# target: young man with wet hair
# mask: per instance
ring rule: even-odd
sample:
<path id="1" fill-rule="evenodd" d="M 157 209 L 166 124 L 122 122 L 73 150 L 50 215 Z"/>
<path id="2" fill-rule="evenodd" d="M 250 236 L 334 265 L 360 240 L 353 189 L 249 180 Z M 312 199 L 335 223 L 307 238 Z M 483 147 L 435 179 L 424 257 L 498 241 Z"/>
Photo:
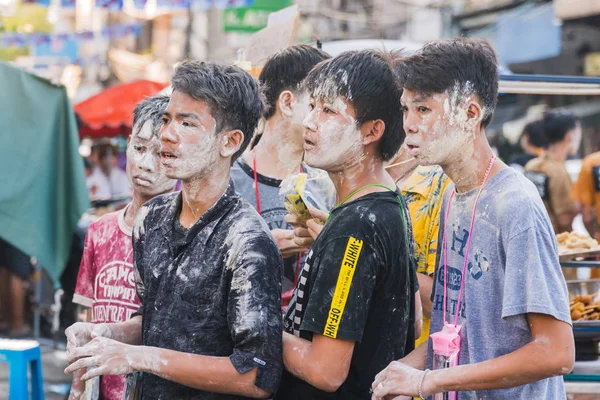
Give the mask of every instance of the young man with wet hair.
<path id="1" fill-rule="evenodd" d="M 310 166 L 327 171 L 336 188 L 337 203 L 308 254 L 284 320 L 283 353 L 285 372 L 276 399 L 364 399 L 369 397 L 370 385 L 376 374 L 392 360 L 402 357 L 415 347 L 415 300 L 418 296 L 409 218 L 408 213 L 393 180 L 384 170 L 384 162 L 395 155 L 404 139 L 399 103 L 400 95 L 388 55 L 372 51 L 346 52 L 316 66 L 308 75 L 306 83 L 310 98 L 310 111 L 304 121 L 304 140 L 305 162 Z"/>
<path id="2" fill-rule="evenodd" d="M 162 115 L 169 101 L 169 96 L 158 95 L 147 99 L 139 103 L 133 111 L 133 127 L 127 150 L 127 174 L 133 191 L 132 202 L 122 210 L 107 214 L 91 224 L 87 231 L 85 244 L 74 295 L 73 302 L 87 308 L 87 321 L 95 324 L 125 322 L 139 308 L 140 303 L 137 297 L 134 281 L 132 235 L 133 224 L 138 211 L 144 203 L 161 194 L 172 192 L 177 182 L 167 177 L 161 161 L 159 131 Z M 101 380 L 99 391 L 100 398 L 108 400 L 122 400 L 125 382 L 123 376 L 104 376 Z M 79 378 L 83 375 L 83 371 L 74 374 L 70 398 L 74 400 L 80 398 L 85 385 Z"/>
<path id="3" fill-rule="evenodd" d="M 259 77 L 267 102 L 267 107 L 264 112 L 265 127 L 258 143 L 254 148 L 246 151 L 234 164 L 231 175 L 237 191 L 244 199 L 254 206 L 267 223 L 284 258 L 284 277 L 282 287 L 284 295 L 282 306 L 288 305 L 296 272 L 302 261 L 300 255 L 307 250 L 295 243 L 292 227 L 284 218 L 287 213 L 279 192 L 282 180 L 305 169 L 301 164 L 303 155 L 302 121 L 308 110 L 308 95 L 301 83 L 315 65 L 330 57 L 324 52 L 308 45 L 295 45 L 282 50 L 271 57 L 265 64 Z"/>
<path id="4" fill-rule="evenodd" d="M 132 319 L 124 323 L 95 326 L 79 325 L 69 328 L 68 373 L 92 365 L 98 367 L 82 377 L 86 380 L 96 375 L 125 374 L 142 371 L 141 396 L 150 399 L 235 399 L 268 397 L 277 390 L 281 372 L 281 312 L 280 307 L 282 262 L 280 253 L 266 224 L 251 206 L 239 197 L 230 181 L 231 164 L 247 147 L 263 110 L 263 101 L 257 81 L 238 67 L 192 61 L 178 66 L 172 81 L 173 93 L 163 117 L 163 125 L 160 132 L 162 161 L 168 177 L 182 180 L 182 191 L 157 197 L 141 207 L 133 229 L 134 264 L 137 290 L 142 306 Z"/>
<path id="5" fill-rule="evenodd" d="M 452 182 L 445 192 L 441 222 L 430 332 L 438 340 L 460 337 L 460 349 L 457 367 L 445 364 L 447 353 L 440 347 L 433 348 L 431 339 L 404 358 L 393 362 L 378 375 L 372 386 L 374 399 L 385 399 L 400 395 L 427 397 L 441 392 L 458 392 L 458 399 L 565 399 L 565 389 L 561 376 L 570 372 L 574 363 L 574 343 L 569 311 L 568 292 L 560 269 L 556 242 L 550 221 L 534 185 L 521 174 L 497 160 L 486 138 L 485 129 L 491 120 L 497 99 L 498 75 L 496 56 L 488 42 L 477 39 L 457 38 L 428 44 L 398 65 L 404 88 L 402 98 L 406 143 L 410 152 L 422 165 L 440 165 Z"/>

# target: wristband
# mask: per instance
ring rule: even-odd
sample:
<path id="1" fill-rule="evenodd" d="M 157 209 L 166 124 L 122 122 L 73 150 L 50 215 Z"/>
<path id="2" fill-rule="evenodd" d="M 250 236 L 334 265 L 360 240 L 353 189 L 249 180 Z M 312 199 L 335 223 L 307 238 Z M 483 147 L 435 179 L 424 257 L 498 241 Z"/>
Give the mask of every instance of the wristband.
<path id="1" fill-rule="evenodd" d="M 424 400 L 425 398 L 425 396 L 423 396 L 423 392 L 422 391 L 424 380 L 426 376 L 430 371 L 431 370 L 427 369 L 424 372 L 424 373 L 421 378 L 418 388 L 418 394 L 420 398 Z"/>

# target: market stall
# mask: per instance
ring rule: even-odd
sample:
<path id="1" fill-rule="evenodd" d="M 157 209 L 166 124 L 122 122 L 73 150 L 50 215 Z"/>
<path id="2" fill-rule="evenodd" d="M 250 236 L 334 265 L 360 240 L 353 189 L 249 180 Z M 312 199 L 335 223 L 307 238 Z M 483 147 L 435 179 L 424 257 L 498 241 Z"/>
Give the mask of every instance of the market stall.
<path id="1" fill-rule="evenodd" d="M 567 281 L 571 305 L 571 315 L 573 322 L 573 329 L 576 345 L 576 360 L 574 369 L 572 373 L 564 377 L 567 394 L 595 394 L 600 393 L 600 361 L 598 347 L 600 340 L 600 280 L 587 280 Z M 592 95 L 596 96 L 600 95 L 600 78 L 569 76 L 521 75 L 500 75 L 499 93 L 588 96 Z M 600 268 L 600 246 L 597 241 L 586 235 L 571 232 L 558 235 L 560 261 L 563 268 Z"/>

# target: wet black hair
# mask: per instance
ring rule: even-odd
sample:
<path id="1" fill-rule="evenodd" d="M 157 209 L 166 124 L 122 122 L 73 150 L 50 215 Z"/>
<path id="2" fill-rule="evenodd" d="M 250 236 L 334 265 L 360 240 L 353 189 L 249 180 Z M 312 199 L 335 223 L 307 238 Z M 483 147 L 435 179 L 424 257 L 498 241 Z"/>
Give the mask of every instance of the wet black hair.
<path id="1" fill-rule="evenodd" d="M 564 139 L 569 131 L 575 129 L 579 120 L 573 112 L 564 110 L 550 110 L 545 113 L 543 119 L 543 129 L 547 138 L 548 145 L 560 142 Z"/>
<path id="2" fill-rule="evenodd" d="M 216 123 L 216 134 L 230 130 L 240 130 L 245 135 L 241 148 L 232 156 L 232 163 L 245 151 L 253 135 L 264 108 L 264 96 L 261 91 L 258 81 L 237 66 L 226 65 L 210 62 L 186 61 L 177 68 L 172 79 L 173 91 L 179 91 L 197 100 L 206 102 Z"/>
<path id="3" fill-rule="evenodd" d="M 263 90 L 266 98 L 267 104 L 263 117 L 267 119 L 273 116 L 276 110 L 276 103 L 280 94 L 286 90 L 297 92 L 301 87 L 302 82 L 313 67 L 320 62 L 331 57 L 322 50 L 303 44 L 289 47 L 280 51 L 268 59 L 260 73 L 259 80 L 263 86 Z"/>
<path id="4" fill-rule="evenodd" d="M 482 104 L 484 114 L 482 120 L 481 125 L 484 129 L 491 121 L 496 106 L 498 93 L 498 66 L 495 52 L 489 42 L 483 39 L 459 37 L 427 43 L 419 51 L 395 64 L 404 88 L 427 96 L 437 93 L 450 93 L 455 90 L 465 93 L 477 95 Z"/>
<path id="5" fill-rule="evenodd" d="M 398 85 L 393 69 L 393 57 L 388 53 L 372 50 L 345 52 L 332 59 L 319 63 L 307 76 L 305 83 L 311 97 L 315 99 L 322 99 L 333 102 L 337 97 L 345 98 L 355 109 L 357 125 L 360 127 L 365 122 L 380 119 L 385 123 L 385 130 L 379 142 L 379 151 L 383 161 L 388 161 L 396 154 L 404 140 L 403 120 L 400 105 L 401 90 Z"/>
<path id="6" fill-rule="evenodd" d="M 137 104 L 133 112 L 133 121 L 132 132 L 138 132 L 148 120 L 152 120 L 152 130 L 153 134 L 157 135 L 161 125 L 162 116 L 169 102 L 169 96 L 163 95 L 155 95 L 157 96 L 148 97 Z"/>
<path id="7" fill-rule="evenodd" d="M 537 121 L 530 122 L 524 127 L 522 135 L 527 136 L 529 143 L 534 146 L 541 148 L 546 148 L 548 141 L 544 131 L 543 122 L 542 120 L 535 120 Z"/>

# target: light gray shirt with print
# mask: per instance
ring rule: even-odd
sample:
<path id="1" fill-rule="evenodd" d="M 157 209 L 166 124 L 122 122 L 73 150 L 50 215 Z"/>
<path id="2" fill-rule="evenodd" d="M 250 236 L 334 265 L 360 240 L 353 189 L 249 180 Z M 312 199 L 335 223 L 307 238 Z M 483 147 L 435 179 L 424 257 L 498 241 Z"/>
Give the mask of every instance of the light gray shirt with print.
<path id="1" fill-rule="evenodd" d="M 462 326 L 459 364 L 474 364 L 508 354 L 528 344 L 532 338 L 526 314 L 531 313 L 547 314 L 561 321 L 571 324 L 567 287 L 560 268 L 556 241 L 548 215 L 535 187 L 528 179 L 509 167 L 492 176 L 485 185 L 478 203 L 472 235 L 459 321 Z M 454 194 L 447 226 L 444 222 L 450 193 L 455 189 L 452 183 L 445 194 L 440 227 L 440 244 L 444 231 L 447 238 L 447 294 L 446 317 L 448 322 L 454 323 L 474 201 L 479 188 L 463 194 Z M 553 377 L 522 386 L 500 390 L 484 390 L 459 393 L 459 400 L 500 399 L 565 399 L 565 390 L 562 377 Z M 440 245 L 434 291 L 432 296 L 433 304 L 430 333 L 439 332 L 443 327 L 444 269 L 443 245 Z M 427 363 L 429 369 L 432 364 L 432 348 L 430 339 Z"/>

